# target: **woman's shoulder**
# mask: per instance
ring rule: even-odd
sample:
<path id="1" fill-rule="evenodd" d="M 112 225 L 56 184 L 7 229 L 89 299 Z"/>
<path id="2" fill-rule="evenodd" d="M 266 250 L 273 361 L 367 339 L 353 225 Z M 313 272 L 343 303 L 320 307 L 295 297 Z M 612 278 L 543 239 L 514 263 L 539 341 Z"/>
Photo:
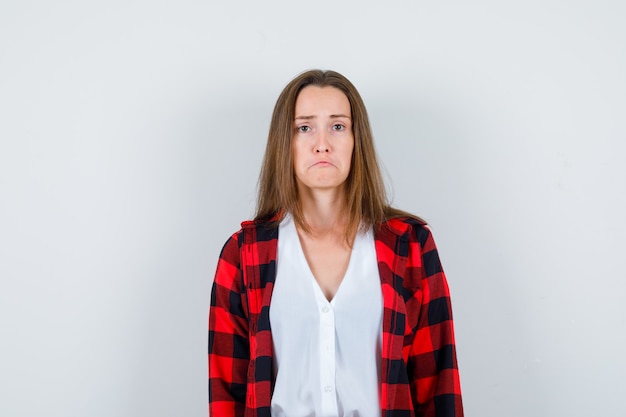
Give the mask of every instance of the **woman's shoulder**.
<path id="1" fill-rule="evenodd" d="M 272 244 L 272 241 L 277 239 L 278 233 L 278 225 L 280 222 L 265 220 L 254 219 L 252 220 L 245 220 L 241 222 L 241 227 L 229 236 L 223 246 L 220 257 L 225 258 L 234 259 L 239 257 L 240 250 L 245 246 L 255 245 L 256 246 L 261 245 L 262 248 L 266 248 L 268 244 Z"/>
<path id="2" fill-rule="evenodd" d="M 232 245 L 236 244 L 241 247 L 242 245 L 256 242 L 273 240 L 273 239 L 277 238 L 278 227 L 280 223 L 280 219 L 275 217 L 271 218 L 266 218 L 245 220 L 241 222 L 239 229 L 228 238 L 226 245 Z"/>
<path id="3" fill-rule="evenodd" d="M 385 208 L 383 225 L 387 225 L 405 232 L 409 229 L 417 228 L 418 229 L 423 228 L 427 226 L 427 222 L 422 218 L 409 212 L 389 206 Z"/>
<path id="4" fill-rule="evenodd" d="M 425 244 L 427 240 L 431 239 L 432 234 L 428 223 L 422 218 L 413 214 L 395 209 L 393 209 L 393 215 L 388 217 L 383 223 L 383 227 L 386 228 L 399 235 L 408 235 L 410 240 L 416 240 L 420 242 L 420 244 Z"/>

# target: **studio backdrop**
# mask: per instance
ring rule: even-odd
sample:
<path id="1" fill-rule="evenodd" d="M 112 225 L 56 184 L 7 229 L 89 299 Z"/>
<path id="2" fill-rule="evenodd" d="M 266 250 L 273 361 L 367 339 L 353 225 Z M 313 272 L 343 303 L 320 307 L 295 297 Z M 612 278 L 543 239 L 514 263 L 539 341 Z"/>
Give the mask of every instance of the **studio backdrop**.
<path id="1" fill-rule="evenodd" d="M 509 1 L 263 1 L 24 1 L 0 4 L 0 417 L 150 417 L 206 416 L 207 404 L 207 317 L 213 272 L 223 243 L 254 211 L 257 180 L 273 105 L 283 86 L 298 73 L 309 68 L 335 69 L 349 78 L 359 89 L 367 106 L 393 204 L 423 217 L 430 223 L 451 288 L 462 389 L 467 417 L 625 416 L 626 347 L 625 272 L 623 263 L 626 237 L 626 126 L 626 4 L 622 1 L 577 0 Z"/>

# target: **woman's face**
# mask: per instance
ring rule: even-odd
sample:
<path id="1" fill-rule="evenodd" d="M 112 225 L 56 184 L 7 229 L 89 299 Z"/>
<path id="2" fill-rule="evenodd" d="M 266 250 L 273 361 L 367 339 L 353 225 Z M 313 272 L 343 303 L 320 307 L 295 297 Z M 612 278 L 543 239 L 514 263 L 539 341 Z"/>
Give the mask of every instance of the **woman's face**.
<path id="1" fill-rule="evenodd" d="M 308 86 L 301 90 L 297 98 L 295 108 L 294 133 L 292 144 L 294 160 L 294 170 L 299 188 L 320 189 L 341 188 L 349 174 L 354 146 L 350 104 L 345 94 L 338 89 L 331 87 Z"/>

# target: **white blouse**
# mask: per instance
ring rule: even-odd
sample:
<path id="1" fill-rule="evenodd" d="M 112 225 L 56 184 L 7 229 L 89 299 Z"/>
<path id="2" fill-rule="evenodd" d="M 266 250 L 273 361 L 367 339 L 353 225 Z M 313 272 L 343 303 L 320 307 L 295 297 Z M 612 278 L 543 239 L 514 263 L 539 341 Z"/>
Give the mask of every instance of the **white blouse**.
<path id="1" fill-rule="evenodd" d="M 274 347 L 276 381 L 271 403 L 271 417 L 372 417 L 380 415 L 379 385 L 380 377 L 383 304 L 373 232 L 357 234 L 346 273 L 333 299 L 327 300 L 309 268 L 292 218 L 288 215 L 279 227 L 277 274 L 270 307 L 270 321 Z"/>

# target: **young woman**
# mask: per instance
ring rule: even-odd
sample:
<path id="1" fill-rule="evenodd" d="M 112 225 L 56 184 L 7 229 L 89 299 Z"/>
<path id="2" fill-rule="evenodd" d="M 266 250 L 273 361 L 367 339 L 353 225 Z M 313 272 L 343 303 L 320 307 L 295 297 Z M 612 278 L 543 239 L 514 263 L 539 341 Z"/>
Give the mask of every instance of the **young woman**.
<path id="1" fill-rule="evenodd" d="M 448 287 L 431 233 L 422 219 L 388 206 L 365 106 L 355 87 L 341 74 L 331 71 L 311 70 L 299 75 L 282 90 L 274 109 L 260 178 L 257 211 L 254 221 L 247 221 L 226 243 L 220 255 L 212 291 L 209 321 L 209 414 L 214 417 L 242 416 L 251 417 L 375 417 L 459 417 L 463 415 Z"/>

